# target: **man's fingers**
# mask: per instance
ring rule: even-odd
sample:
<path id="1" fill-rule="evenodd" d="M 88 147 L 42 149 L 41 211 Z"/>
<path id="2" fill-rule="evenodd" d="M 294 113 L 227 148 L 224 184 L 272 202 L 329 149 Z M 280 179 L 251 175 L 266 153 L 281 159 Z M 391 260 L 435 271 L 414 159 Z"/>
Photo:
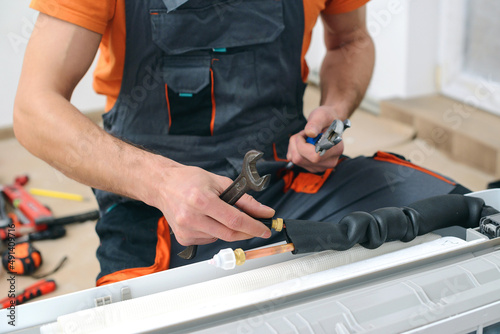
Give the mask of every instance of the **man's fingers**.
<path id="1" fill-rule="evenodd" d="M 322 172 L 329 168 L 335 167 L 341 154 L 342 154 L 344 146 L 342 140 L 341 142 L 325 152 L 323 156 L 319 155 L 315 150 L 315 146 L 306 142 L 305 138 L 306 134 L 305 131 L 301 131 L 290 138 L 287 156 L 287 159 L 296 165 L 304 168 L 311 172 L 316 173 Z"/>
<path id="2" fill-rule="evenodd" d="M 297 144 L 296 142 L 298 152 L 300 152 L 302 157 L 308 162 L 311 163 L 315 164 L 321 161 L 322 156 L 319 155 L 315 150 L 315 145 L 308 143 L 304 140 L 297 140 Z"/>
<path id="3" fill-rule="evenodd" d="M 236 232 L 244 232 L 245 238 L 256 237 L 267 237 L 269 230 L 261 223 L 250 217 L 265 218 L 273 217 L 275 213 L 274 209 L 264 205 L 255 200 L 252 196 L 245 194 L 236 202 L 237 207 L 243 211 L 244 213 L 222 201 L 217 201 L 217 204 L 222 208 L 219 210 L 214 209 L 208 215 L 218 221 L 227 222 L 225 225 L 230 229 Z M 225 190 L 231 183 L 228 178 L 223 177 L 222 183 Z M 240 229 L 242 220 L 247 223 L 245 225 L 251 224 Z M 228 207 L 230 208 L 228 211 L 224 210 Z M 223 212 L 226 212 L 225 216 Z"/>
<path id="4" fill-rule="evenodd" d="M 302 155 L 301 154 L 298 146 L 302 144 L 306 144 L 305 134 L 304 130 L 303 130 L 298 133 L 292 136 L 289 141 L 289 145 L 287 155 L 287 159 L 292 162 L 297 163 L 297 159 L 300 159 Z"/>
<path id="5" fill-rule="evenodd" d="M 291 137 L 290 140 L 289 151 L 287 157 L 292 162 L 297 165 L 302 166 L 310 164 L 314 164 L 315 162 L 319 161 L 320 156 L 315 151 L 315 147 L 311 144 L 306 142 L 305 137 L 305 133 L 306 132 L 302 131 L 297 134 Z"/>
<path id="6" fill-rule="evenodd" d="M 208 240 L 209 242 L 213 242 L 215 238 L 230 242 L 241 240 L 249 239 L 254 237 L 254 235 L 250 235 L 246 233 L 232 229 L 218 221 L 207 216 L 201 225 L 207 236 L 211 237 L 212 241 Z M 231 207 L 231 208 L 236 210 L 235 208 Z"/>
<path id="7" fill-rule="evenodd" d="M 308 137 L 310 137 L 314 138 L 320 134 L 324 128 L 325 121 L 324 116 L 322 113 L 318 112 L 318 108 L 312 112 L 308 118 L 307 123 L 304 129 L 305 133 Z"/>
<path id="8" fill-rule="evenodd" d="M 297 153 L 295 140 L 295 136 L 297 136 L 298 135 L 294 135 L 290 138 L 289 143 L 286 158 L 288 161 L 292 161 L 293 163 L 293 160 Z"/>
<path id="9" fill-rule="evenodd" d="M 267 206 L 262 204 L 256 200 L 252 196 L 245 194 L 236 203 L 237 207 L 252 217 L 259 218 L 270 218 L 274 216 L 275 210 Z"/>
<path id="10" fill-rule="evenodd" d="M 306 125 L 304 129 L 305 132 L 308 137 L 314 138 L 318 136 L 322 131 L 322 122 L 313 120 L 309 120 Z"/>
<path id="11" fill-rule="evenodd" d="M 251 239 L 253 236 L 240 232 L 232 230 L 211 218 L 206 216 L 197 220 L 197 223 L 193 223 L 190 230 L 188 231 L 184 229 L 174 232 L 176 239 L 180 244 L 185 246 L 192 245 L 202 245 L 214 242 L 218 239 L 230 242 L 240 240 Z"/>
<path id="12" fill-rule="evenodd" d="M 260 222 L 254 219 L 245 213 L 232 206 L 229 205 L 221 200 L 213 201 L 213 204 L 207 213 L 208 216 L 219 222 L 232 231 L 233 232 L 224 231 L 218 232 L 228 234 L 230 235 L 219 237 L 224 240 L 236 238 L 234 234 L 240 236 L 246 234 L 252 237 L 257 237 L 268 238 L 271 234 L 270 230 Z"/>
<path id="13" fill-rule="evenodd" d="M 311 112 L 308 118 L 307 123 L 304 129 L 305 133 L 308 137 L 313 137 L 313 138 L 317 136 L 325 130 L 333 121 L 336 117 L 336 114 L 331 111 L 330 109 L 323 106 L 320 106 Z"/>

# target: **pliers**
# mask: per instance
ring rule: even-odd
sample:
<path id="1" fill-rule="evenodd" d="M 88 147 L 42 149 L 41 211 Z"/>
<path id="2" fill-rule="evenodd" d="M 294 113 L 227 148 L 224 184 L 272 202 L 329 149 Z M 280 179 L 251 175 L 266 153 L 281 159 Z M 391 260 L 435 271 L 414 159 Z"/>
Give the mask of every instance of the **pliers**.
<path id="1" fill-rule="evenodd" d="M 315 145 L 315 151 L 321 156 L 329 149 L 336 145 L 342 141 L 342 134 L 347 128 L 351 127 L 351 123 L 349 119 L 342 121 L 336 118 L 324 133 L 320 134 L 314 138 L 309 137 L 305 140 L 309 143 Z"/>

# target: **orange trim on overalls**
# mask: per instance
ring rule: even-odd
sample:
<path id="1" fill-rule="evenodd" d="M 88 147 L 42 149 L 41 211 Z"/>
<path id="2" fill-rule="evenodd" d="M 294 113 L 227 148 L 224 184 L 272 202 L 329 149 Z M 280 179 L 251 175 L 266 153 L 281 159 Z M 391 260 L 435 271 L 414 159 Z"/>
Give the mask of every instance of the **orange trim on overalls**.
<path id="1" fill-rule="evenodd" d="M 285 193 L 291 189 L 296 192 L 314 194 L 318 192 L 324 184 L 334 169 L 334 168 L 327 169 L 322 175 L 304 172 L 300 172 L 295 178 L 295 174 L 293 170 L 285 170 L 283 176 L 281 177 L 285 184 L 284 185 L 283 192 Z M 287 161 L 289 160 L 279 159 L 276 153 L 275 144 L 273 144 L 274 156 L 275 160 L 280 161 Z M 341 157 L 338 161 L 337 165 L 346 160 L 346 157 Z"/>
<path id="2" fill-rule="evenodd" d="M 293 183 L 294 178 L 294 174 L 293 170 L 287 170 L 282 177 L 282 179 L 284 182 L 283 192 L 285 193 L 288 192 L 291 187 Z"/>
<path id="3" fill-rule="evenodd" d="M 301 172 L 297 176 L 293 181 L 290 187 L 290 189 L 294 190 L 295 192 L 302 193 L 314 194 L 318 192 L 326 181 L 334 169 L 335 168 L 329 168 L 321 175 L 310 173 Z"/>
<path id="4" fill-rule="evenodd" d="M 211 116 L 210 131 L 212 136 L 214 132 L 214 124 L 215 120 L 216 108 L 214 92 L 214 84 L 213 71 L 214 70 L 210 69 L 211 83 L 211 92 L 212 112 Z"/>
<path id="5" fill-rule="evenodd" d="M 171 123 L 172 125 L 171 110 L 169 101 L 168 92 L 168 87 L 166 83 L 165 85 L 165 89 L 166 101 L 168 114 L 168 118 L 169 122 L 168 128 L 170 131 Z"/>
<path id="6" fill-rule="evenodd" d="M 287 170 L 283 176 L 281 177 L 284 182 L 283 192 L 285 193 L 291 189 L 298 193 L 303 193 L 314 194 L 318 192 L 331 174 L 334 168 L 327 169 L 322 175 L 304 172 L 300 172 L 295 178 L 295 174 L 293 170 Z"/>
<path id="7" fill-rule="evenodd" d="M 411 168 L 422 172 L 435 177 L 443 181 L 452 185 L 457 185 L 453 182 L 438 174 L 426 169 L 416 165 L 408 161 L 399 158 L 392 154 L 386 152 L 378 151 L 373 158 L 374 160 L 381 161 L 389 162 L 395 164 Z"/>
<path id="8" fill-rule="evenodd" d="M 211 96 L 212 108 L 212 112 L 210 126 L 210 130 L 212 137 L 214 133 L 214 127 L 216 111 L 216 106 L 214 90 L 214 76 L 212 68 L 210 68 L 211 88 Z M 220 59 L 214 58 L 211 62 L 212 66 L 214 61 L 218 61 Z"/>
<path id="9" fill-rule="evenodd" d="M 156 247 L 156 252 L 155 263 L 149 267 L 131 268 L 122 270 L 103 276 L 96 282 L 96 286 L 99 286 L 113 283 L 137 277 L 146 275 L 165 270 L 169 268 L 171 243 L 169 227 L 166 219 L 163 217 L 158 220 L 157 235 L 158 239 Z"/>

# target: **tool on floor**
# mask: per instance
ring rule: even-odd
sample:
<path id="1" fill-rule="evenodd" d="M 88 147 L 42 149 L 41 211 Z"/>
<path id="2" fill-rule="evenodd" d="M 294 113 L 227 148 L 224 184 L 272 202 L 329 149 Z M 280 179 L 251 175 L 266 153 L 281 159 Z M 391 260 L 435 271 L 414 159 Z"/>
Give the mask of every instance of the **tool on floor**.
<path id="1" fill-rule="evenodd" d="M 99 218 L 99 210 L 94 210 L 85 213 L 62 217 L 55 218 L 50 210 L 38 201 L 22 187 L 29 181 L 28 176 L 22 176 L 15 179 L 14 184 L 3 186 L 2 191 L 8 201 L 14 209 L 14 213 L 7 214 L 6 226 L 0 229 L 0 239 L 5 240 L 10 235 L 16 238 L 31 233 L 45 231 L 54 226 L 64 225 L 83 222 L 90 220 L 95 220 Z M 42 236 L 46 239 L 54 239 L 58 236 L 62 236 L 62 229 L 57 229 L 41 235 L 32 235 L 38 241 Z M 6 203 L 0 203 L 4 209 Z"/>
<path id="2" fill-rule="evenodd" d="M 46 230 L 42 231 L 32 232 L 22 236 L 22 237 L 17 238 L 16 242 L 34 241 L 49 240 L 53 240 L 61 238 L 66 235 L 66 230 L 64 226 L 55 225 L 57 226 L 49 226 Z"/>
<path id="3" fill-rule="evenodd" d="M 2 258 L 2 264 L 6 271 L 12 273 L 20 275 L 30 275 L 37 269 L 41 266 L 42 262 L 42 257 L 40 251 L 33 246 L 30 242 L 24 242 L 22 243 L 18 243 L 13 246 L 9 246 L 7 250 L 3 253 Z"/>
<path id="4" fill-rule="evenodd" d="M 99 218 L 99 213 L 96 209 L 86 213 L 56 218 L 52 217 L 44 217 L 43 219 L 37 220 L 36 224 L 25 223 L 19 220 L 24 216 L 20 212 L 16 210 L 16 213 L 9 213 L 9 215 L 11 222 L 7 227 L 0 228 L 0 240 L 7 240 L 9 237 L 14 238 L 26 238 L 32 241 L 38 240 L 55 239 L 59 238 L 65 235 L 65 229 L 61 226 L 73 223 L 79 223 L 92 220 L 95 220 Z"/>
<path id="5" fill-rule="evenodd" d="M 19 305 L 39 296 L 47 294 L 55 290 L 56 288 L 56 284 L 54 280 L 49 280 L 43 279 L 39 281 L 28 287 L 18 294 L 13 293 L 0 301 L 1 308 L 6 308 Z"/>
<path id="6" fill-rule="evenodd" d="M 24 224 L 35 227 L 37 219 L 53 217 L 51 211 L 46 207 L 40 203 L 27 192 L 23 187 L 29 180 L 28 176 L 21 176 L 16 178 L 12 185 L 5 185 L 2 187 L 2 191 L 12 206 L 16 209 L 19 220 Z"/>
<path id="7" fill-rule="evenodd" d="M 39 279 L 44 278 L 58 271 L 64 264 L 67 260 L 67 256 L 64 256 L 55 267 L 55 268 L 45 273 L 39 274 L 34 274 L 35 271 L 42 265 L 43 261 L 40 251 L 33 246 L 28 240 L 20 243 L 16 243 L 12 246 L 9 245 L 7 249 L 2 256 L 2 264 L 6 271 L 13 274 L 24 275 L 29 275 L 34 278 Z"/>
<path id="8" fill-rule="evenodd" d="M 65 192 L 49 190 L 37 188 L 29 188 L 29 193 L 33 195 L 49 197 L 77 201 L 84 201 L 85 199 L 82 195 L 69 193 Z"/>
<path id="9" fill-rule="evenodd" d="M 8 215 L 10 222 L 10 224 L 0 229 L 0 240 L 6 241 L 15 239 L 17 243 L 28 241 L 37 241 L 51 239 L 57 239 L 62 237 L 66 235 L 66 230 L 64 226 L 56 225 L 52 226 L 48 226 L 46 230 L 41 231 L 37 231 L 37 227 L 29 226 L 20 223 L 17 217 L 14 213 L 9 213 Z"/>
<path id="10" fill-rule="evenodd" d="M 13 240 L 19 237 L 24 236 L 36 231 L 35 227 L 30 226 L 26 226 L 20 223 L 17 216 L 13 213 L 9 213 L 8 215 L 10 222 L 6 227 L 0 228 L 0 240 L 5 241 L 9 240 Z"/>
<path id="11" fill-rule="evenodd" d="M 351 123 L 349 119 L 342 121 L 337 119 L 333 121 L 326 131 L 314 138 L 309 137 L 305 140 L 309 143 L 315 145 L 315 151 L 321 155 L 321 156 L 329 149 L 341 142 L 343 133 L 346 129 L 351 127 Z"/>
<path id="12" fill-rule="evenodd" d="M 252 150 L 247 152 L 244 158 L 243 163 L 242 170 L 239 176 L 234 181 L 220 196 L 222 200 L 231 205 L 234 205 L 248 190 L 260 191 L 264 190 L 267 186 L 270 180 L 270 175 L 260 176 L 257 170 L 256 163 L 263 155 L 263 152 Z M 195 257 L 197 249 L 197 245 L 188 246 L 188 247 L 178 254 L 182 259 L 191 259 Z"/>
<path id="13" fill-rule="evenodd" d="M 7 226 L 12 222 L 10 217 L 7 215 L 5 201 L 0 191 L 0 229 L 1 227 L 5 227 Z"/>
<path id="14" fill-rule="evenodd" d="M 78 223 L 92 220 L 96 220 L 100 217 L 99 210 L 93 210 L 91 211 L 79 214 L 61 217 L 57 218 L 53 217 L 44 217 L 37 220 L 37 226 L 41 225 L 50 226 L 48 227 L 54 226 L 69 225 L 67 224 Z"/>

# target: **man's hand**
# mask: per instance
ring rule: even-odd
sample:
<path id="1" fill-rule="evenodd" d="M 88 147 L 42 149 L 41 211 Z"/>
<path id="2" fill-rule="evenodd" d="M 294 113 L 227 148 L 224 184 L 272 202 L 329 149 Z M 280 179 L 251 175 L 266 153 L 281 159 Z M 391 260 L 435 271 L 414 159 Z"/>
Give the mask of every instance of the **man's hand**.
<path id="1" fill-rule="evenodd" d="M 295 164 L 304 168 L 311 172 L 316 173 L 325 171 L 326 169 L 336 167 L 340 156 L 343 152 L 344 146 L 343 141 L 325 152 L 323 156 L 315 152 L 315 146 L 305 141 L 307 137 L 314 138 L 326 130 L 335 119 L 340 119 L 337 113 L 332 107 L 320 106 L 311 112 L 304 130 L 294 135 L 290 138 L 287 156 L 287 159 Z"/>
<path id="2" fill-rule="evenodd" d="M 165 170 L 164 183 L 159 183 L 158 194 L 158 202 L 153 204 L 162 210 L 179 243 L 183 245 L 201 245 L 213 242 L 218 239 L 230 242 L 255 237 L 267 238 L 271 236 L 270 230 L 260 222 L 252 218 L 271 218 L 274 214 L 274 210 L 257 202 L 254 198 L 246 194 L 237 201 L 237 208 L 227 204 L 218 197 L 232 182 L 229 178 L 216 175 L 196 167 L 179 165 L 175 167 L 171 167 Z"/>

